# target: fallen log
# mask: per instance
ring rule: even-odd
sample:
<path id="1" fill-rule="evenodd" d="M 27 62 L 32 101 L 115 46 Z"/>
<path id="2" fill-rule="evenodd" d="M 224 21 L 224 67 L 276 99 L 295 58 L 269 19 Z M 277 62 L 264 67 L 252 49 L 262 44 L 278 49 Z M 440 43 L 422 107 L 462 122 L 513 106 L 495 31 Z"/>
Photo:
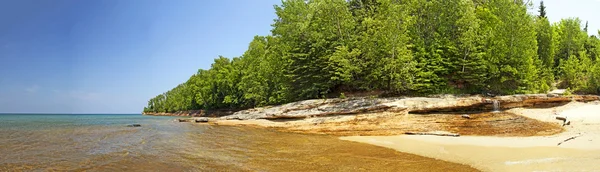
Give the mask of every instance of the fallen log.
<path id="1" fill-rule="evenodd" d="M 510 118 L 506 119 L 501 119 L 486 121 L 487 122 L 494 122 L 507 121 L 516 120 L 519 118 Z"/>
<path id="2" fill-rule="evenodd" d="M 566 142 L 574 139 L 581 136 L 581 133 L 578 134 L 578 135 L 571 137 L 568 138 L 558 143 L 557 146 L 558 146 Z"/>
<path id="3" fill-rule="evenodd" d="M 461 136 L 459 134 L 451 133 L 445 133 L 429 132 L 406 132 L 403 134 L 410 135 L 427 135 L 442 136 L 457 137 Z"/>
<path id="4" fill-rule="evenodd" d="M 563 125 L 561 126 L 570 125 L 571 122 L 570 121 L 567 117 L 568 116 L 558 116 L 554 117 L 558 120 L 562 120 L 563 121 Z"/>

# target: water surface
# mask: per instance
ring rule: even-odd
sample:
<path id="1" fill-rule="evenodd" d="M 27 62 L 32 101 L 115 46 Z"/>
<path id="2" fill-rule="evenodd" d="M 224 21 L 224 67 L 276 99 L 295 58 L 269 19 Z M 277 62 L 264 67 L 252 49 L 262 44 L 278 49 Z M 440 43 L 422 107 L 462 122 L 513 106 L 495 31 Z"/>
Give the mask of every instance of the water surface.
<path id="1" fill-rule="evenodd" d="M 232 127 L 173 122 L 174 117 L 157 117 L 137 115 L 71 115 L 1 114 L 0 120 L 0 171 L 123 171 L 127 170 L 140 171 L 450 171 L 475 171 L 467 166 L 399 152 L 386 148 L 340 140 L 332 136 L 283 133 L 265 129 Z M 134 123 L 141 124 L 143 127 L 130 128 L 125 126 Z"/>

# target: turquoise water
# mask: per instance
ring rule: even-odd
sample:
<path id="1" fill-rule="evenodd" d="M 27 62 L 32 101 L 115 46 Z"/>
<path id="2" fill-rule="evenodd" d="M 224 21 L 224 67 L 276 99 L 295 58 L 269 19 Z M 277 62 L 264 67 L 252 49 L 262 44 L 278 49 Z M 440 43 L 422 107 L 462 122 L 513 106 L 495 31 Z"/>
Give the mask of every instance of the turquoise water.
<path id="1" fill-rule="evenodd" d="M 177 155 L 166 155 L 164 151 L 170 151 L 178 146 L 172 146 L 170 142 L 178 139 L 181 134 L 192 132 L 199 133 L 204 131 L 202 127 L 182 126 L 175 125 L 172 121 L 173 117 L 152 117 L 139 114 L 103 114 L 89 115 L 67 114 L 1 114 L 0 119 L 0 164 L 0 171 L 11 170 L 102 170 L 112 170 L 141 169 L 139 165 L 150 163 L 156 163 L 159 168 L 161 163 L 174 169 L 187 169 L 187 164 L 178 164 L 161 158 Z M 135 128 L 126 126 L 134 123 L 143 125 Z"/>
<path id="2" fill-rule="evenodd" d="M 407 171 L 452 171 L 469 169 L 464 166 L 399 152 L 379 147 L 340 140 L 332 136 L 285 133 L 275 131 L 271 129 L 262 129 L 246 127 L 234 127 L 175 122 L 174 117 L 158 117 L 135 114 L 112 115 L 20 114 L 1 114 L 0 119 L 0 171 L 170 171 L 323 171 L 398 171 L 398 169 L 411 169 Z M 141 124 L 141 127 L 126 127 L 132 123 Z"/>
<path id="3" fill-rule="evenodd" d="M 120 126 L 125 126 L 129 124 L 137 123 L 156 124 L 157 121 L 164 121 L 170 119 L 174 117 L 156 117 L 144 116 L 140 114 L 0 114 L 0 130 L 41 130 L 64 127 L 98 126 L 105 126 L 109 127 Z"/>

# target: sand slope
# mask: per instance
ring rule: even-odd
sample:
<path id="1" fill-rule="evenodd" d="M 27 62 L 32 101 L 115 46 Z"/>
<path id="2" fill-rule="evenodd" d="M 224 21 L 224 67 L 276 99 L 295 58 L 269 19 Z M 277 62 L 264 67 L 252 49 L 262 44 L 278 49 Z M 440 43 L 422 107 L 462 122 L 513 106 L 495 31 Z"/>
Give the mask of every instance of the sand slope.
<path id="1" fill-rule="evenodd" d="M 549 136 L 521 137 L 499 137 L 477 136 L 445 137 L 435 136 L 411 136 L 407 135 L 393 136 L 360 136 L 344 137 L 340 139 L 367 143 L 390 148 L 400 151 L 435 158 L 452 162 L 467 164 L 484 171 L 600 171 L 600 106 L 597 102 L 591 103 L 578 103 L 574 102 L 561 107 L 542 109 L 525 109 L 521 108 L 509 110 L 510 112 L 543 121 L 561 123 L 561 121 L 555 119 L 556 115 L 565 116 L 571 121 L 571 125 L 565 126 L 566 131 L 560 134 Z M 571 137 L 576 137 L 559 145 L 558 144 Z"/>

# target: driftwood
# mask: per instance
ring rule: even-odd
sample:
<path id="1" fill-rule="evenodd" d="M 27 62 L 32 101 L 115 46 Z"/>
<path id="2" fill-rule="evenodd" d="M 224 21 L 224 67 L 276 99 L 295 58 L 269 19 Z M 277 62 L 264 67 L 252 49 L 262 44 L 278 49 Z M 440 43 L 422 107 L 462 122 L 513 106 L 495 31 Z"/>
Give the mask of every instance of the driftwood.
<path id="1" fill-rule="evenodd" d="M 581 133 L 578 134 L 578 135 L 568 138 L 558 143 L 557 146 L 558 146 L 566 142 L 574 139 L 581 136 Z"/>
<path id="2" fill-rule="evenodd" d="M 563 121 L 563 125 L 561 126 L 570 125 L 571 121 L 570 123 L 570 120 L 568 120 L 567 116 L 557 116 L 555 117 L 557 120 L 561 120 Z"/>
<path id="3" fill-rule="evenodd" d="M 406 135 L 427 135 L 444 136 L 457 137 L 461 136 L 459 134 L 449 133 L 444 133 L 428 132 L 405 132 Z"/>
<path id="4" fill-rule="evenodd" d="M 516 120 L 520 118 L 509 118 L 507 119 L 501 119 L 486 121 L 487 122 L 494 122 L 507 121 Z"/>

